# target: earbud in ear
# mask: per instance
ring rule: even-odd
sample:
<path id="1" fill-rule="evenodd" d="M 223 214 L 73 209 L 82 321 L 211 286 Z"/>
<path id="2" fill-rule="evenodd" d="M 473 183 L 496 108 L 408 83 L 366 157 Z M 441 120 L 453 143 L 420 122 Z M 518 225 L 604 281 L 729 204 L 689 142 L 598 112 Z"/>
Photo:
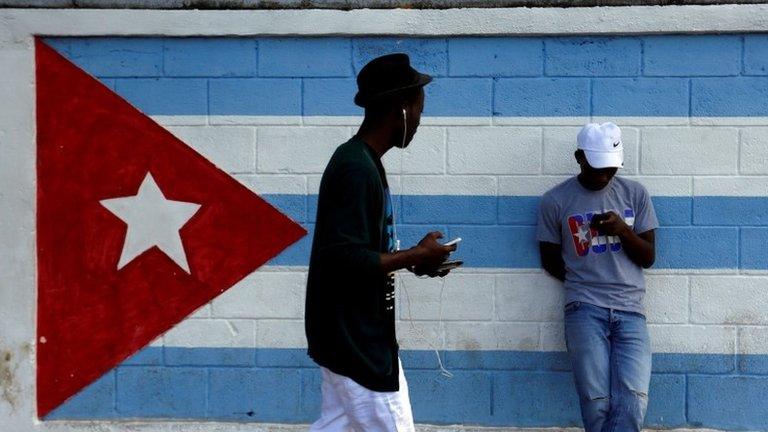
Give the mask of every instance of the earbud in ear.
<path id="1" fill-rule="evenodd" d="M 404 108 L 402 109 L 403 117 L 403 136 L 400 148 L 405 148 L 406 144 L 407 126 L 407 116 L 406 109 Z"/>

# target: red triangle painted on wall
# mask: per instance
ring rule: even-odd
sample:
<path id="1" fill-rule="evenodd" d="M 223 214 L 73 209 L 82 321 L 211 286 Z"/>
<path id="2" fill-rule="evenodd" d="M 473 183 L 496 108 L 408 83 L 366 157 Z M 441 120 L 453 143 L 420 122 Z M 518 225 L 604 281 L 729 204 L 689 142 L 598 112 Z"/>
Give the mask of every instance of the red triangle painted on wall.
<path id="1" fill-rule="evenodd" d="M 276 255 L 305 235 L 306 231 L 86 73 L 39 40 L 36 44 L 37 114 L 37 246 L 38 268 L 37 380 L 38 416 L 42 417 Z M 179 231 L 189 267 L 189 273 L 158 247 L 149 248 L 118 270 L 118 263 L 129 226 L 100 204 L 101 200 L 136 195 L 140 185 L 149 172 L 168 200 L 196 203 L 202 206 Z"/>

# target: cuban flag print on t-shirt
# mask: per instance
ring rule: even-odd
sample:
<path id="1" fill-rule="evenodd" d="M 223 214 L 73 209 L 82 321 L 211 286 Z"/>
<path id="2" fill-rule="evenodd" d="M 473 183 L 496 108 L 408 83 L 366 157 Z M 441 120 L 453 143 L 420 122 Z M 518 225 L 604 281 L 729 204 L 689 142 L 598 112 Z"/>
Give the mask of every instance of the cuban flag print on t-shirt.
<path id="1" fill-rule="evenodd" d="M 590 223 L 594 215 L 601 213 L 593 211 L 582 214 L 575 214 L 568 217 L 567 221 L 571 234 L 576 254 L 581 257 L 587 256 L 590 251 L 597 254 L 605 253 L 610 249 L 611 252 L 619 252 L 621 249 L 621 242 L 618 236 L 612 236 L 600 235 L 596 229 L 592 227 Z M 630 227 L 634 225 L 635 214 L 632 208 L 627 208 L 621 213 L 626 224 Z"/>

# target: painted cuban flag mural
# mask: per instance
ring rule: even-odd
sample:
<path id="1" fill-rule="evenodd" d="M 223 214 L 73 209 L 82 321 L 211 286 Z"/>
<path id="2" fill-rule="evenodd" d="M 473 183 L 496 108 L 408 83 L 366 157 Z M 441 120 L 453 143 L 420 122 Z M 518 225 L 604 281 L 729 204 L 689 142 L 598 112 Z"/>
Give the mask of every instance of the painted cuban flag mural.
<path id="1" fill-rule="evenodd" d="M 562 287 L 540 270 L 534 233 L 539 195 L 578 170 L 573 155 L 578 127 L 589 121 L 615 121 L 624 131 L 626 167 L 620 174 L 640 180 L 650 191 L 662 226 L 657 233 L 657 262 L 648 274 L 646 306 L 655 354 L 647 425 L 665 427 L 696 426 L 727 429 L 768 429 L 768 212 L 768 36 L 739 34 L 702 36 L 477 38 L 396 39 L 392 38 L 48 38 L 38 45 L 39 297 L 38 402 L 43 419 L 186 419 L 299 423 L 312 421 L 320 411 L 319 373 L 305 354 L 303 319 L 304 287 L 320 176 L 334 148 L 354 134 L 363 112 L 352 103 L 356 74 L 367 61 L 386 52 L 407 52 L 416 68 L 432 74 L 422 124 L 410 148 L 385 155 L 402 245 L 411 247 L 427 230 L 440 229 L 448 238 L 463 237 L 458 253 L 466 267 L 444 279 L 421 280 L 402 273 L 398 287 L 399 333 L 416 421 L 424 423 L 511 426 L 579 426 L 578 403 L 564 350 L 562 330 Z M 452 376 L 440 372 L 440 361 Z"/>

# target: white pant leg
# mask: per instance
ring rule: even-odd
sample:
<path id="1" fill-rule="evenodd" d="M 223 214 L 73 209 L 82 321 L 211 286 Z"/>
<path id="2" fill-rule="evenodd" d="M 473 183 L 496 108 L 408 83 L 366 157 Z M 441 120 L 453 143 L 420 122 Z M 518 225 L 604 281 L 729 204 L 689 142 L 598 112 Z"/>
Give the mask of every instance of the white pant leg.
<path id="1" fill-rule="evenodd" d="M 320 418 L 312 424 L 309 430 L 311 432 L 349 432 L 351 429 L 349 424 L 349 420 L 345 412 L 344 407 L 335 387 L 334 382 L 339 376 L 329 371 L 328 369 L 321 367 L 322 381 L 321 391 L 322 395 L 322 405 Z"/>
<path id="2" fill-rule="evenodd" d="M 397 399 L 397 404 L 399 413 L 398 432 L 415 432 L 415 428 L 414 423 L 408 385 L 402 365 L 399 359 L 398 360 L 400 373 L 399 374 L 399 389 Z"/>
<path id="3" fill-rule="evenodd" d="M 350 430 L 356 432 L 415 432 L 407 382 L 400 366 L 399 383 L 400 390 L 395 392 L 378 392 L 370 390 L 358 384 L 350 378 L 333 373 L 323 367 L 323 412 L 320 419 L 312 425 L 311 432 L 327 431 L 332 432 Z"/>
<path id="4" fill-rule="evenodd" d="M 378 392 L 370 390 L 360 385 L 350 378 L 342 377 L 337 383 L 337 388 L 351 426 L 357 432 L 415 432 L 407 384 L 401 366 L 399 378 L 399 384 L 400 390 L 395 392 Z"/>

